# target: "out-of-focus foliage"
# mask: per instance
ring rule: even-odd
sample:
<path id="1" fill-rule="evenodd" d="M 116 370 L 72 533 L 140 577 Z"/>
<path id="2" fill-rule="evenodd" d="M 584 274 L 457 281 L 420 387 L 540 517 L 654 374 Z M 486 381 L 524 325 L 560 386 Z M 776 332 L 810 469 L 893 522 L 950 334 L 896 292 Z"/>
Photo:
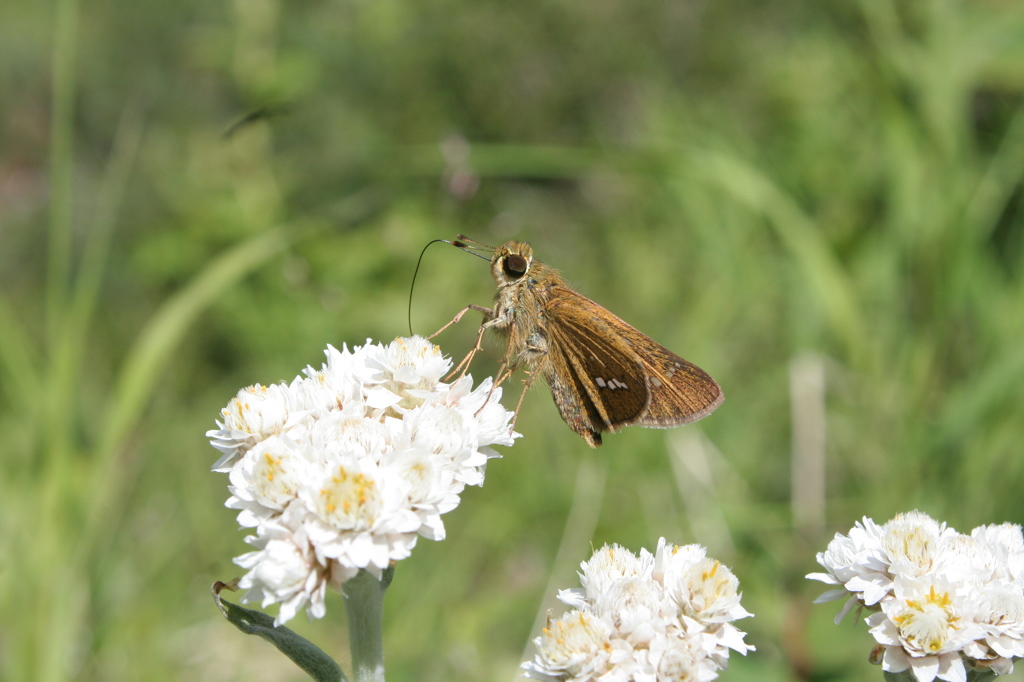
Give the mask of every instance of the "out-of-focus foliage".
<path id="1" fill-rule="evenodd" d="M 723 680 L 878 680 L 865 658 L 871 641 L 863 628 L 832 627 L 833 606 L 810 607 L 821 588 L 802 579 L 833 532 L 865 514 L 881 521 L 915 506 L 960 528 L 1024 518 L 1024 42 L 1024 4 L 1007 0 L 781 0 L 597 0 L 589 2 L 348 2 L 56 0 L 0 3 L 0 614 L 0 678 L 11 680 L 283 680 L 302 676 L 267 645 L 236 634 L 209 602 L 208 585 L 239 574 L 229 559 L 245 550 L 203 433 L 239 386 L 290 379 L 326 345 L 403 335 L 409 279 L 423 244 L 462 232 L 488 243 L 523 238 L 582 291 L 716 376 L 729 399 L 710 419 L 675 431 L 627 430 L 593 453 L 561 423 L 543 388 L 528 396 L 517 427 L 525 436 L 447 518 L 448 540 L 421 544 L 399 568 L 386 601 L 389 680 L 511 680 L 535 625 L 594 542 L 653 547 L 658 537 L 706 544 L 741 580 L 755 655 L 734 661 Z M 469 302 L 485 304 L 494 290 L 482 261 L 437 245 L 425 257 L 412 307 L 415 331 L 429 334 Z M 330 652 L 345 656 L 343 602 L 335 597 L 323 622 L 295 627 Z M 812 465 L 824 425 L 825 509 L 809 465 L 792 465 L 795 440 Z M 453 356 L 469 350 L 475 323 L 469 319 L 437 340 Z M 501 347 L 494 341 L 473 374 L 493 371 Z"/>

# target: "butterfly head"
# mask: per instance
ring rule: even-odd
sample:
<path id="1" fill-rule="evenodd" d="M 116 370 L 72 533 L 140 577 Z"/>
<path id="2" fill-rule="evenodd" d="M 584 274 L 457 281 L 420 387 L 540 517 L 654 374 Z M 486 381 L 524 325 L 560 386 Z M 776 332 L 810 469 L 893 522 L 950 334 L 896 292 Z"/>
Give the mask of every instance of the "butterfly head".
<path id="1" fill-rule="evenodd" d="M 510 241 L 495 250 L 491 260 L 491 269 L 492 275 L 500 287 L 508 286 L 520 281 L 530 269 L 533 262 L 533 254 L 532 249 L 528 243 L 522 242 Z"/>

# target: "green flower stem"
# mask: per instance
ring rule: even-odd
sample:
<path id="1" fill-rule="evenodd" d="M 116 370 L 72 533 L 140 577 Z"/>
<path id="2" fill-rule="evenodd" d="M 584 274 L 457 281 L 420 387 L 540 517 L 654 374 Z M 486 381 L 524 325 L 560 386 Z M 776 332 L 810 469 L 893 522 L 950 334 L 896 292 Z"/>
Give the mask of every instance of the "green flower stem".
<path id="1" fill-rule="evenodd" d="M 385 682 L 383 651 L 383 596 L 393 577 L 394 568 L 390 567 L 384 571 L 380 581 L 362 569 L 357 576 L 344 583 L 343 588 L 347 618 L 349 626 L 350 648 L 354 682 Z"/>

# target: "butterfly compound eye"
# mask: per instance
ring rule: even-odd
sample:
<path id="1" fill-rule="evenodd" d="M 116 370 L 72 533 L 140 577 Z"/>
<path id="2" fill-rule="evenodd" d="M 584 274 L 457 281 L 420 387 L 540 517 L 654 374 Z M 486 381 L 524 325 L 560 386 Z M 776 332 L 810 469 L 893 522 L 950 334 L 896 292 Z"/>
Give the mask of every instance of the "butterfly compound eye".
<path id="1" fill-rule="evenodd" d="M 506 258 L 503 264 L 503 268 L 506 274 L 514 278 L 518 278 L 522 276 L 526 273 L 528 265 L 526 258 L 518 254 L 512 254 Z"/>

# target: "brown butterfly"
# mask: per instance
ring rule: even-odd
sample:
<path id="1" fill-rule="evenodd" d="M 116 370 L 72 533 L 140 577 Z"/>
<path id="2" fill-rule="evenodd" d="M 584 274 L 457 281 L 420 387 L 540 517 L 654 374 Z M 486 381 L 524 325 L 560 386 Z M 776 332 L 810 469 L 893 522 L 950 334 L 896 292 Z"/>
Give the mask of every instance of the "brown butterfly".
<path id="1" fill-rule="evenodd" d="M 571 289 L 556 270 L 534 259 L 532 247 L 524 242 L 510 241 L 498 248 L 489 247 L 459 235 L 452 244 L 477 256 L 479 251 L 490 251 L 491 272 L 498 286 L 493 310 L 470 304 L 437 334 L 458 321 L 470 309 L 485 314 L 473 349 L 454 371 L 465 370 L 478 350 L 485 330 L 493 329 L 507 337 L 507 345 L 495 386 L 507 379 L 516 368 L 524 368 L 528 375 L 523 395 L 539 373 L 546 379 L 562 419 L 593 448 L 602 445 L 601 432 L 616 432 L 626 426 L 668 428 L 699 420 L 714 411 L 725 399 L 720 387 L 707 373 L 671 352 L 596 303 Z"/>

